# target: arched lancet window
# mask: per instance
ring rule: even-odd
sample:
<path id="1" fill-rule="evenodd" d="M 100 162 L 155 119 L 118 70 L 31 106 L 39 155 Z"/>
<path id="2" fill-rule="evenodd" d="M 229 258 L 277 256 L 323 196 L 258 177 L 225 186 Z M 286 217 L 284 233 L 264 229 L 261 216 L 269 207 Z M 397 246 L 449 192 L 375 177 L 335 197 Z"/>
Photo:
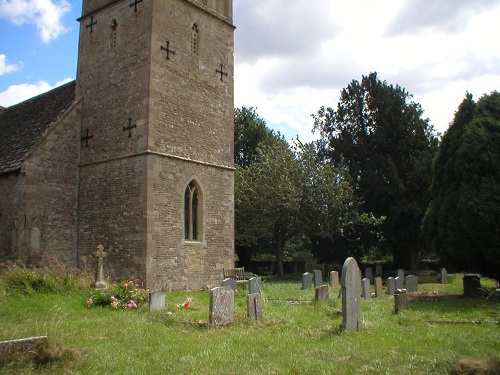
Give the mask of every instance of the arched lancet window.
<path id="1" fill-rule="evenodd" d="M 185 240 L 192 241 L 201 241 L 202 237 L 202 197 L 201 190 L 198 184 L 193 179 L 185 189 L 184 200 L 184 215 L 185 227 L 184 231 L 185 235 Z"/>
<path id="2" fill-rule="evenodd" d="M 199 30 L 197 25 L 196 23 L 192 25 L 191 36 L 191 53 L 192 51 L 195 55 L 196 54 L 198 53 L 199 43 Z"/>

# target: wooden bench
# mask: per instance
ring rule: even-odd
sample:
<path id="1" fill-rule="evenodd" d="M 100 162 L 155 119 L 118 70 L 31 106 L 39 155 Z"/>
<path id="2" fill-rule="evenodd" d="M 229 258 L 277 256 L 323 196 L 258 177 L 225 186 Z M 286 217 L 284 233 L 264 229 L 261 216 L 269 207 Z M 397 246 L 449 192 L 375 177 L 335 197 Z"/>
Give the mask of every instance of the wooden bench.
<path id="1" fill-rule="evenodd" d="M 235 280 L 237 284 L 248 284 L 249 282 L 249 278 L 256 276 L 253 273 L 249 272 L 245 272 L 244 267 L 240 267 L 242 268 L 223 268 L 223 279 L 225 279 L 229 278 Z"/>

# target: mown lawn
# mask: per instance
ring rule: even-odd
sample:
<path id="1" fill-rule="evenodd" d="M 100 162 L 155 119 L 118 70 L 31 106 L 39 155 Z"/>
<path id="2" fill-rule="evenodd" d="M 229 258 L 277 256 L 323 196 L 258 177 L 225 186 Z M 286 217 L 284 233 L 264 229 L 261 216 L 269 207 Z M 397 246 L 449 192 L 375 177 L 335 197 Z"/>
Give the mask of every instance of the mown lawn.
<path id="1" fill-rule="evenodd" d="M 234 325 L 221 328 L 208 328 L 209 291 L 167 292 L 167 305 L 165 311 L 150 313 L 147 308 L 114 310 L 109 308 L 85 308 L 85 302 L 91 290 L 72 289 L 64 293 L 0 293 L 0 341 L 48 334 L 51 352 L 39 367 L 20 361 L 5 365 L 0 371 L 6 374 L 40 373 L 109 374 L 397 374 L 445 374 L 461 359 L 475 360 L 492 359 L 500 362 L 500 303 L 492 298 L 438 300 L 441 295 L 461 293 L 461 276 L 450 277 L 450 285 L 419 284 L 420 295 L 429 295 L 436 298 L 409 302 L 409 309 L 397 315 L 393 314 L 393 298 L 389 296 L 362 302 L 363 329 L 357 332 L 342 332 L 341 301 L 336 290 L 331 290 L 329 302 L 314 303 L 314 290 L 301 290 L 299 279 L 263 279 L 264 316 L 260 323 L 246 319 L 246 289 L 240 289 L 236 296 Z M 194 297 L 188 310 L 177 307 L 188 297 Z M 483 286 L 492 286 L 494 281 L 482 279 Z"/>

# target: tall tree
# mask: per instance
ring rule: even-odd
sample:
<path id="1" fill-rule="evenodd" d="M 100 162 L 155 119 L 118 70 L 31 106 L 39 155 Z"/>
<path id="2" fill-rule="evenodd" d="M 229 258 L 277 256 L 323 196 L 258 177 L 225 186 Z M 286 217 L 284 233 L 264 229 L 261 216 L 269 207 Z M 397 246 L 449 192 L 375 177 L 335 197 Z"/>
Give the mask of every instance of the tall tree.
<path id="1" fill-rule="evenodd" d="M 423 245 L 420 228 L 422 218 L 430 200 L 431 163 L 437 149 L 438 141 L 428 120 L 422 118 L 423 112 L 419 104 L 412 101 L 412 97 L 403 87 L 390 85 L 379 80 L 375 72 L 367 76 L 363 76 L 361 82 L 354 80 L 341 93 L 341 97 L 336 110 L 322 107 L 315 116 L 315 129 L 320 132 L 324 157 L 343 163 L 347 166 L 353 182 L 356 195 L 363 201 L 363 212 L 373 212 L 377 217 L 386 217 L 383 226 L 384 250 L 392 253 L 396 264 L 401 267 L 415 268 Z"/>
<path id="2" fill-rule="evenodd" d="M 423 228 L 433 249 L 441 254 L 448 265 L 460 271 L 468 271 L 479 272 L 500 280 L 500 228 L 499 224 L 500 210 L 500 93 L 494 92 L 483 97 L 475 104 L 469 93 L 457 110 L 453 123 L 444 135 L 433 167 L 432 200 L 424 220 Z"/>

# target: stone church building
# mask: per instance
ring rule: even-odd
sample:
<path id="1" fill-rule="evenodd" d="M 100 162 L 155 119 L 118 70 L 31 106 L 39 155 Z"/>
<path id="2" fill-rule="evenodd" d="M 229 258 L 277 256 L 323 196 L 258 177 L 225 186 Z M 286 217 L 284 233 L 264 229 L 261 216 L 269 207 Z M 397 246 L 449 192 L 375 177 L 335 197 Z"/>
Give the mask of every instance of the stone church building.
<path id="1" fill-rule="evenodd" d="M 193 289 L 219 284 L 224 267 L 234 267 L 233 50 L 232 0 L 84 0 L 80 25 L 79 53 L 76 80 L 39 96 L 8 108 L 0 108 L 0 263 L 21 262 L 28 265 L 37 266 L 61 262 L 70 267 L 94 270 L 95 259 L 91 256 L 100 244 L 106 252 L 105 274 L 114 279 L 130 278 L 143 280 L 148 288 Z"/>

